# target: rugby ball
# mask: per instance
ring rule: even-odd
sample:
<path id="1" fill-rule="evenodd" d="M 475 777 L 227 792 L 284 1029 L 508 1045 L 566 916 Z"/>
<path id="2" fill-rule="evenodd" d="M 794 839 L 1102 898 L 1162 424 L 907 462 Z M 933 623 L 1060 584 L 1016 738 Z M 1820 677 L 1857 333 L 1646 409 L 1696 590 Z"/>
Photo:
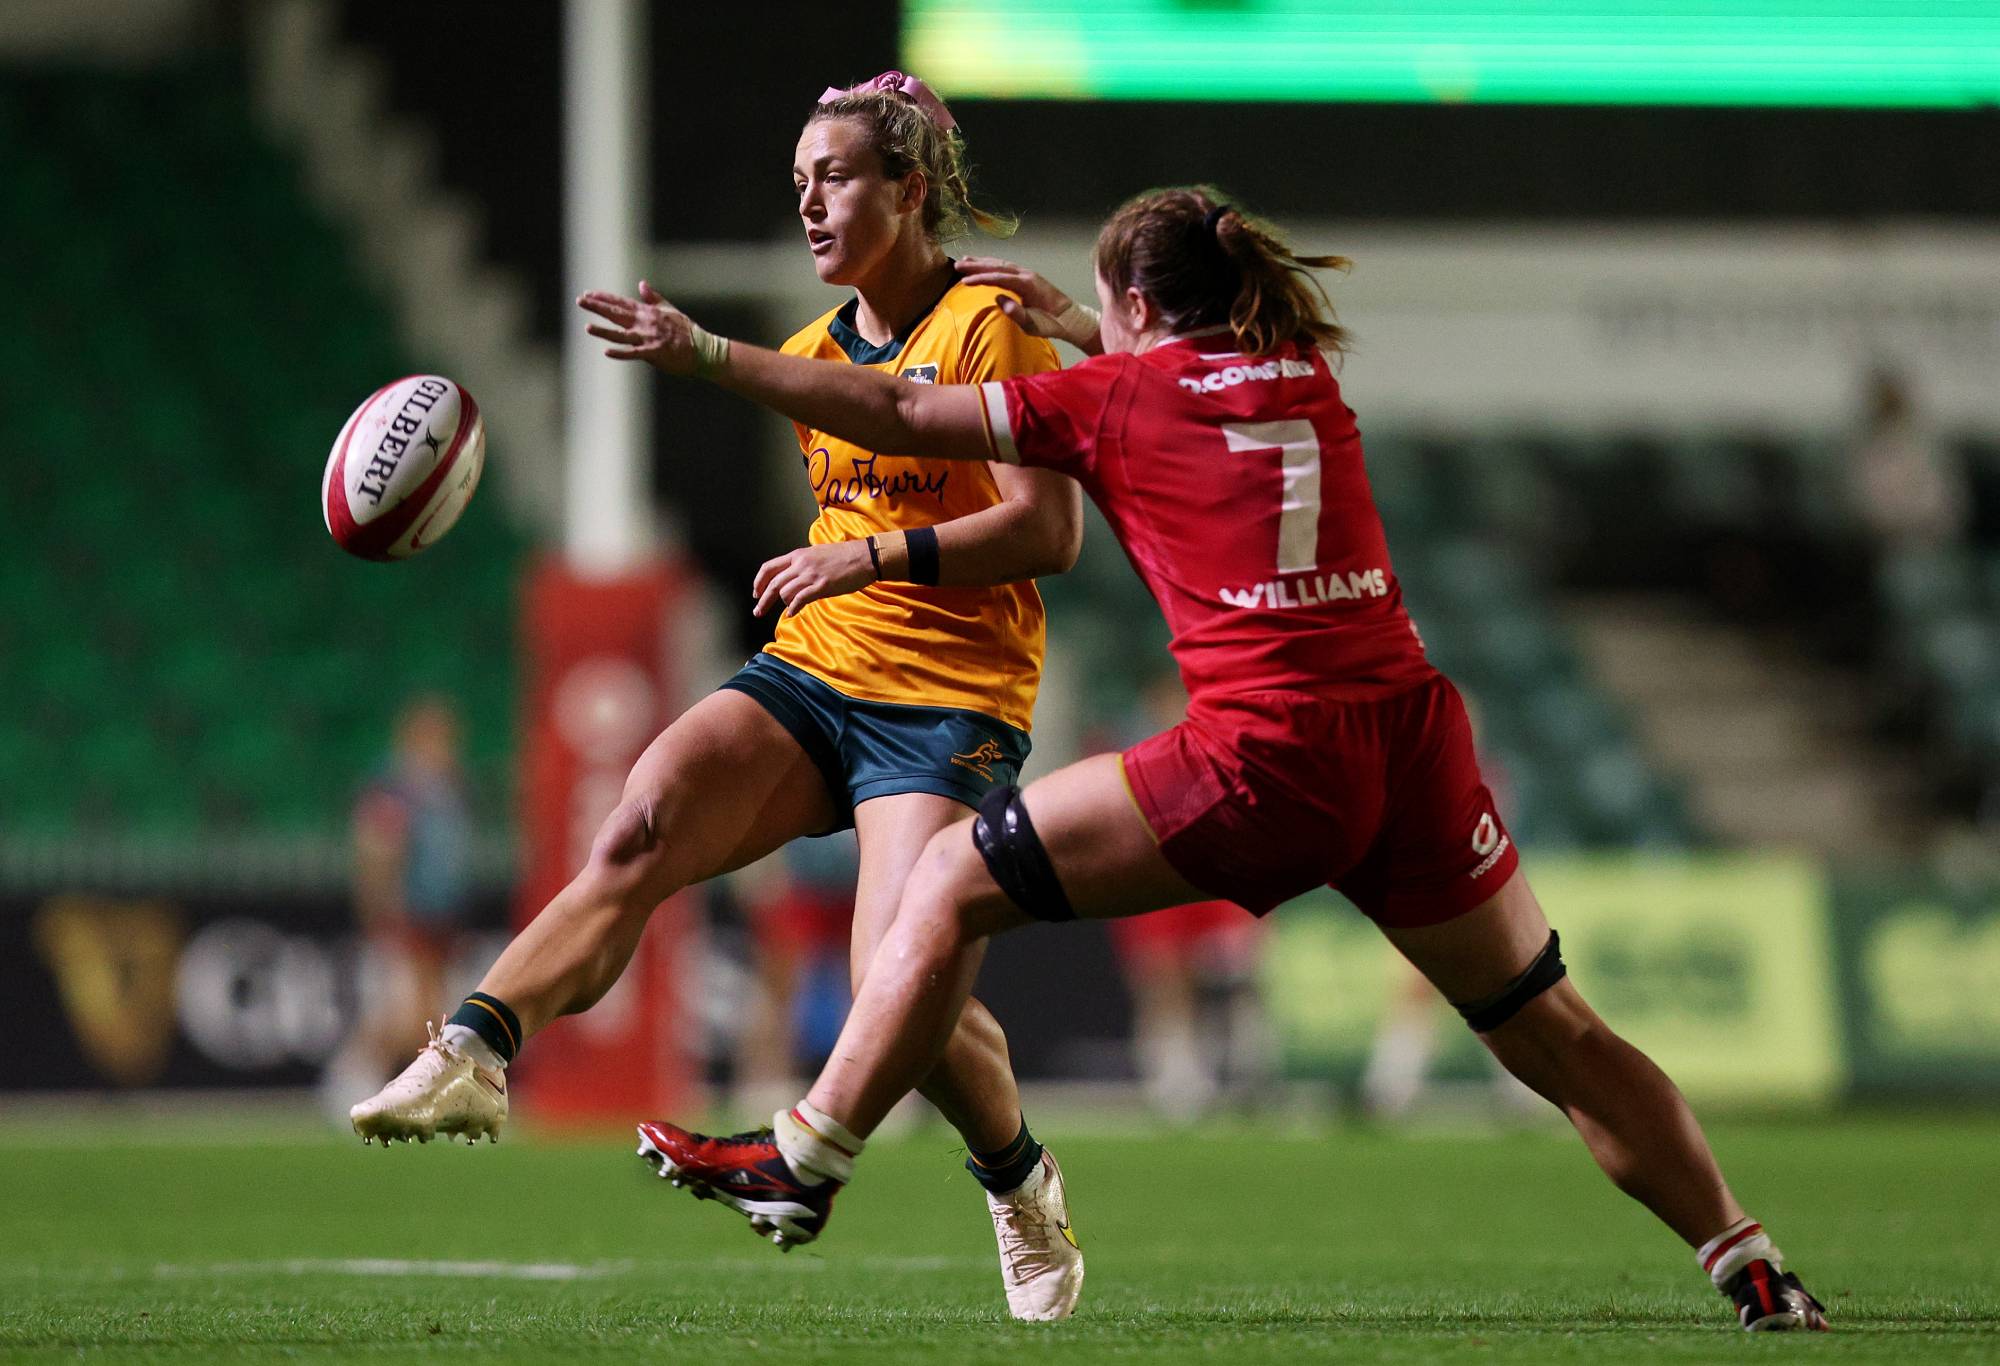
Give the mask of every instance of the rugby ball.
<path id="1" fill-rule="evenodd" d="M 349 416 L 330 452 L 322 482 L 323 519 L 339 547 L 359 557 L 379 561 L 409 558 L 439 541 L 458 520 L 479 482 L 484 460 L 484 431 L 479 408 L 469 391 L 446 377 L 423 374 L 401 378 L 375 391 Z"/>

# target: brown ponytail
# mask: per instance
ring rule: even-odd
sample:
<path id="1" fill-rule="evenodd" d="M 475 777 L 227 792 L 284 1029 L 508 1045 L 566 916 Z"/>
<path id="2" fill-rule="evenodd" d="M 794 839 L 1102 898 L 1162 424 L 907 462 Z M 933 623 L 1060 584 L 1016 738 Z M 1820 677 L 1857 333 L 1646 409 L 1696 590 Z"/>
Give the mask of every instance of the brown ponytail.
<path id="1" fill-rule="evenodd" d="M 1204 186 L 1153 191 L 1127 202 L 1105 223 L 1094 254 L 1096 269 L 1116 295 L 1133 286 L 1151 300 L 1174 333 L 1227 324 L 1243 354 L 1262 356 L 1293 340 L 1318 348 L 1344 354 L 1351 336 L 1335 319 L 1332 304 L 1309 268 L 1348 270 L 1352 263 L 1342 256 L 1296 256 L 1275 230 L 1230 205 L 1212 188 Z"/>
<path id="2" fill-rule="evenodd" d="M 941 128 L 918 104 L 903 94 L 884 90 L 851 91 L 816 107 L 806 123 L 839 118 L 855 120 L 866 133 L 868 144 L 881 160 L 888 178 L 899 180 L 916 170 L 925 173 L 928 187 L 923 212 L 924 229 L 933 240 L 942 241 L 963 235 L 970 225 L 997 239 L 1011 236 L 1018 229 L 1018 219 L 984 210 L 972 202 L 964 137 L 958 131 Z"/>

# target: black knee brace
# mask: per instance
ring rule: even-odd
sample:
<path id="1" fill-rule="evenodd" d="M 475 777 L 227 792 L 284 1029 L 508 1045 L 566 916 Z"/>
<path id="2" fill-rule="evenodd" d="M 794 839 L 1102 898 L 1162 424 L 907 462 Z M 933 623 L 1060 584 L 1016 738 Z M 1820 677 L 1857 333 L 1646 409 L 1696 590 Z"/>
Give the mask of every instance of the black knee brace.
<path id="1" fill-rule="evenodd" d="M 1502 990 L 1478 1002 L 1454 1005 L 1475 1033 L 1488 1033 L 1507 1022 L 1533 999 L 1547 990 L 1566 975 L 1566 967 L 1560 954 L 1559 935 L 1552 930 L 1545 947 L 1524 971 Z"/>
<path id="2" fill-rule="evenodd" d="M 1019 907 L 1037 919 L 1051 922 L 1073 920 L 1077 916 L 1061 886 L 1046 851 L 1033 826 L 1017 786 L 996 787 L 981 801 L 973 826 L 973 840 L 1000 889 Z"/>

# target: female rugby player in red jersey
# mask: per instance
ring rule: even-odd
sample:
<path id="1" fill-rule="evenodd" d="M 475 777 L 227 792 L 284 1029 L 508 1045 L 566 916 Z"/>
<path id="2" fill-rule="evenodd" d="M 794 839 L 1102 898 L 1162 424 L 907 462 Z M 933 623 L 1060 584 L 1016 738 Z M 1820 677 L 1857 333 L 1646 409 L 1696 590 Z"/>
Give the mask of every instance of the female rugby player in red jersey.
<path id="1" fill-rule="evenodd" d="M 501 1068 L 526 1038 L 560 1015 L 590 1008 L 624 971 L 653 908 L 679 888 L 754 861 L 795 839 L 854 825 L 861 855 L 849 957 L 857 986 L 926 842 L 1020 772 L 1043 655 L 1043 609 L 1032 579 L 1070 567 L 1081 543 L 1081 496 L 1073 482 L 1049 471 L 918 458 L 800 424 L 801 453 L 820 509 L 807 546 L 765 563 L 753 582 L 759 613 L 783 606 L 775 640 L 722 687 L 676 720 L 638 761 L 582 872 L 512 943 L 433 1045 L 381 1093 L 353 1108 L 354 1126 L 367 1138 L 493 1132 L 506 1115 Z M 851 90 L 827 89 L 801 134 L 792 170 L 798 210 L 819 278 L 855 294 L 786 342 L 787 353 L 944 384 L 976 383 L 1057 368 L 1053 346 L 1026 333 L 999 308 L 1000 290 L 962 280 L 940 244 L 970 218 L 990 231 L 1002 226 L 969 203 L 963 143 L 948 108 L 920 80 L 888 72 Z M 1009 1308 L 1019 1318 L 1065 1317 L 1079 1296 L 1084 1265 L 1067 1227 L 1062 1175 L 1025 1125 L 1002 1029 L 985 1008 L 971 1001 L 919 1088 L 961 1132 L 995 1224 Z"/>
<path id="2" fill-rule="evenodd" d="M 1295 257 L 1267 230 L 1204 190 L 1166 190 L 1129 202 L 1103 228 L 1094 254 L 1102 323 L 1070 334 L 1105 353 L 1066 371 L 974 386 L 927 387 L 796 360 L 706 334 L 656 294 L 584 296 L 612 356 L 706 378 L 782 412 L 874 446 L 970 460 L 1013 460 L 1074 475 L 1100 506 L 1166 616 L 1191 701 L 1187 721 L 1120 753 L 1085 759 L 1020 790 L 999 790 L 925 849 L 827 1068 L 771 1138 L 714 1140 L 666 1125 L 645 1125 L 659 1159 L 699 1191 L 752 1174 L 782 1192 L 765 1211 L 797 1242 L 816 1235 L 872 1127 L 940 1055 L 991 933 L 1040 920 L 1122 916 L 1216 896 L 1261 913 L 1324 882 L 1339 888 L 1434 982 L 1507 1068 L 1567 1114 L 1607 1175 L 1685 1239 L 1749 1328 L 1823 1327 L 1822 1313 L 1731 1193 L 1686 1102 L 1662 1071 L 1596 1017 L 1565 975 L 1558 945 L 1476 766 L 1465 710 L 1453 686 L 1430 665 L 1404 611 L 1366 479 L 1356 428 L 1328 362 L 1344 341 L 1303 267 L 1344 261 Z M 979 262 L 972 275 L 1014 285 L 1019 317 L 1078 320 L 1078 310 L 1034 276 Z"/>

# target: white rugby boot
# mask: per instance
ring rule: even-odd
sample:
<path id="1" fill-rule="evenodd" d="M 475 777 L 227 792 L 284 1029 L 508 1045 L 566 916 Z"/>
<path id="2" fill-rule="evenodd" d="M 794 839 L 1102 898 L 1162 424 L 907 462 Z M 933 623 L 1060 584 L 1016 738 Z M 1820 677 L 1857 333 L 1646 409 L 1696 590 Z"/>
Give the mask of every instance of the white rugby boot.
<path id="1" fill-rule="evenodd" d="M 348 1114 L 353 1128 L 365 1143 L 378 1138 L 386 1148 L 393 1140 L 428 1142 L 437 1135 L 463 1135 L 470 1145 L 482 1134 L 495 1143 L 509 1113 L 504 1072 L 483 1067 L 439 1034 L 437 1027 L 426 1023 L 430 1041 L 410 1065 L 375 1095 L 353 1106 Z"/>
<path id="2" fill-rule="evenodd" d="M 1055 1158 L 1045 1150 L 1041 1161 L 1020 1188 L 1001 1196 L 986 1193 L 997 1239 L 1008 1306 L 1013 1317 L 1025 1321 L 1047 1321 L 1068 1318 L 1079 1300 L 1084 1276 L 1084 1261 L 1070 1223 L 1063 1180 Z"/>

